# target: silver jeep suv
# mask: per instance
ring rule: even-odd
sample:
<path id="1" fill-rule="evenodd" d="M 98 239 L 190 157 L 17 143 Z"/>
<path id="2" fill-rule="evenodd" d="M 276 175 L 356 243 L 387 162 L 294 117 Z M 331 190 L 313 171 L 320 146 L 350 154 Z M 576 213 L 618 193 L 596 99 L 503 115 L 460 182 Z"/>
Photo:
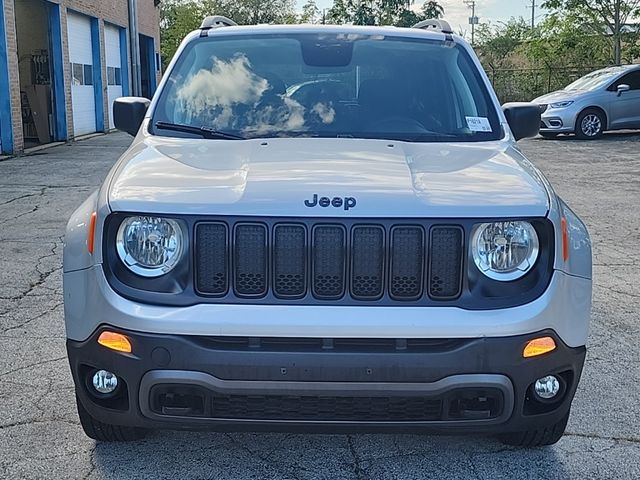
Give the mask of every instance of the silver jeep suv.
<path id="1" fill-rule="evenodd" d="M 114 107 L 116 127 L 135 136 L 132 144 L 101 185 L 72 216 L 66 234 L 64 254 L 64 294 L 68 355 L 75 383 L 79 417 L 88 436 L 103 441 L 138 439 L 150 428 L 189 428 L 322 431 L 437 431 L 499 434 L 505 443 L 529 446 L 555 443 L 563 434 L 584 361 L 591 302 L 591 249 L 587 229 L 516 146 L 516 140 L 538 134 L 539 108 L 530 104 L 500 105 L 472 49 L 443 22 L 428 21 L 411 28 L 336 26 L 234 26 L 230 20 L 213 16 L 183 41 L 151 103 L 143 98 L 119 98 Z"/>

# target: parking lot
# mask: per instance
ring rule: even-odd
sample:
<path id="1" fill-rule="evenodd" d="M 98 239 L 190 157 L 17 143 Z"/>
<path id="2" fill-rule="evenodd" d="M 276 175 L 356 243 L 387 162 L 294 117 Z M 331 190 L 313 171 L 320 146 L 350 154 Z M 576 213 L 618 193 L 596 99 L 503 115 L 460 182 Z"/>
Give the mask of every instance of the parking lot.
<path id="1" fill-rule="evenodd" d="M 119 155 L 125 150 L 131 138 L 123 134 L 110 134 L 0 162 L 0 413 L 0 478 L 233 478 L 344 479 L 413 478 L 544 479 L 640 478 L 640 144 L 640 134 L 611 134 L 596 142 L 530 140 L 522 143 L 523 150 L 547 175 L 560 194 L 587 223 L 594 243 L 594 304 L 588 354 L 584 374 L 575 400 L 567 434 L 556 446 L 533 450 L 507 448 L 492 439 L 402 435 L 311 435 L 157 432 L 140 442 L 127 444 L 97 444 L 83 434 L 76 415 L 72 383 L 65 354 L 61 265 L 64 228 L 70 213 L 95 189 Z"/>

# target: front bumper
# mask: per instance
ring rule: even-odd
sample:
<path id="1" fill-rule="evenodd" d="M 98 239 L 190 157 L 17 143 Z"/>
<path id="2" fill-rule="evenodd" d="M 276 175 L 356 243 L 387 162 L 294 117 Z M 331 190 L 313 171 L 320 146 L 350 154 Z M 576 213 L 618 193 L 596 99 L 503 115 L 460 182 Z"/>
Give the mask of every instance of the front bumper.
<path id="1" fill-rule="evenodd" d="M 64 273 L 64 281 L 66 334 L 68 338 L 78 341 L 88 339 L 99 325 L 111 325 L 118 328 L 150 333 L 204 336 L 210 335 L 255 337 L 374 338 L 467 338 L 516 336 L 552 328 L 566 345 L 574 347 L 586 345 L 591 304 L 591 280 L 559 271 L 554 272 L 547 290 L 535 301 L 516 307 L 487 310 L 467 310 L 455 307 L 389 306 L 326 306 L 304 305 L 232 304 L 201 304 L 185 307 L 148 305 L 123 298 L 112 290 L 107 281 L 100 265 L 88 269 Z"/>
<path id="2" fill-rule="evenodd" d="M 79 400 L 92 416 L 105 423 L 153 428 L 238 430 L 391 431 L 473 432 L 482 433 L 514 432 L 556 423 L 569 411 L 585 358 L 585 347 L 570 348 L 551 330 L 510 337 L 463 339 L 327 339 L 220 337 L 137 333 L 104 326 L 83 342 L 67 340 L 68 354 Z M 530 388 L 535 379 L 553 373 L 562 379 L 563 389 L 554 403 L 541 403 L 534 398 Z M 110 397 L 100 397 L 92 393 L 90 379 L 94 369 L 106 369 L 118 375 L 121 387 Z M 127 334 L 134 348 L 131 354 L 117 353 L 97 344 L 97 336 L 105 328 Z M 528 340 L 547 335 L 555 338 L 558 349 L 541 357 L 524 359 L 521 352 Z"/>
<path id="3" fill-rule="evenodd" d="M 572 108 L 566 108 L 562 109 L 549 109 L 542 114 L 541 119 L 540 132 L 545 133 L 572 133 L 575 129 L 575 124 L 578 112 L 573 110 Z"/>

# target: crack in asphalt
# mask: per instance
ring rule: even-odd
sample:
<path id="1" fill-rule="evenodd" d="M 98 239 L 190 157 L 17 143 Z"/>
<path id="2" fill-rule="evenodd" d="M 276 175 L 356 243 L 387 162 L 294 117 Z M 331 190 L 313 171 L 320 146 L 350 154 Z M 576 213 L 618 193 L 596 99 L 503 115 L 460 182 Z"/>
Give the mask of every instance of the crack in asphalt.
<path id="1" fill-rule="evenodd" d="M 353 460 L 353 468 L 355 476 L 359 480 L 368 479 L 366 472 L 362 467 L 361 461 L 355 449 L 352 435 L 347 435 L 347 442 L 351 456 Z"/>
<path id="2" fill-rule="evenodd" d="M 625 442 L 637 444 L 640 444 L 640 438 L 634 437 L 625 437 L 609 436 L 605 436 L 597 434 L 588 434 L 573 432 L 565 432 L 563 436 L 572 437 L 570 436 L 581 438 L 594 439 L 611 441 L 616 442 Z"/>
<path id="3" fill-rule="evenodd" d="M 86 475 L 82 478 L 85 480 L 89 478 L 95 472 L 97 467 L 96 464 L 95 459 L 95 455 L 97 447 L 96 443 L 89 451 L 89 460 L 90 464 L 89 466 L 89 470 Z"/>
<path id="4" fill-rule="evenodd" d="M 279 462 L 275 461 L 270 458 L 273 453 L 278 450 L 280 446 L 287 437 L 281 439 L 279 443 L 265 455 L 263 455 L 251 449 L 245 444 L 234 438 L 232 434 L 226 432 L 224 436 L 229 439 L 231 443 L 237 446 L 242 450 L 254 457 L 269 465 L 283 473 L 291 475 L 298 480 L 303 480 L 296 470 L 307 472 L 308 470 L 304 467 L 300 465 L 294 460 L 292 466 L 283 464 Z"/>
<path id="5" fill-rule="evenodd" d="M 50 314 L 60 307 L 63 307 L 64 303 L 59 301 L 58 303 L 54 304 L 50 309 L 34 317 L 30 318 L 26 320 L 21 323 L 5 328 L 0 332 L 2 336 L 3 336 L 9 332 L 19 329 L 33 322 Z M 6 313 L 1 315 L 6 316 Z M 45 337 L 48 338 L 54 338 L 52 337 Z"/>
<path id="6" fill-rule="evenodd" d="M 39 205 L 35 205 L 30 211 L 22 213 L 8 219 L 4 220 L 0 222 L 0 226 L 10 222 L 11 221 L 16 220 L 27 215 L 34 213 L 39 210 Z"/>
<path id="7" fill-rule="evenodd" d="M 61 423 L 76 426 L 80 426 L 79 422 L 75 422 L 68 420 L 60 418 L 61 419 L 49 419 L 45 418 L 43 419 L 33 419 L 17 421 L 12 423 L 0 425 L 0 430 L 29 425 L 36 424 Z"/>
<path id="8" fill-rule="evenodd" d="M 41 196 L 43 196 L 47 188 L 48 187 L 42 187 L 39 192 L 21 195 L 10 199 L 10 200 L 0 203 L 0 206 L 4 206 L 23 199 Z"/>
<path id="9" fill-rule="evenodd" d="M 0 183 L 0 187 L 25 187 L 42 188 L 46 190 L 51 189 L 66 189 L 70 188 L 74 189 L 87 188 L 96 188 L 96 184 L 88 184 L 84 185 L 80 184 L 74 185 L 61 185 L 39 184 L 33 184 L 29 183 L 25 184 L 14 183 L 6 184 Z"/>
<path id="10" fill-rule="evenodd" d="M 31 364 L 7 371 L 3 372 L 0 372 L 0 377 L 4 377 L 4 376 L 34 367 L 44 365 L 50 363 L 67 359 L 66 355 L 54 358 L 44 360 Z"/>
<path id="11" fill-rule="evenodd" d="M 51 275 L 62 270 L 61 262 L 55 262 L 59 265 L 47 271 L 41 271 L 41 266 L 44 260 L 52 257 L 59 256 L 59 254 L 56 250 L 62 245 L 62 237 L 58 237 L 58 242 L 53 243 L 49 253 L 41 256 L 37 259 L 35 269 L 38 274 L 38 278 L 36 281 L 32 281 L 27 289 L 17 295 L 6 297 L 0 297 L 3 300 L 10 300 L 10 301 L 23 299 L 36 289 L 44 284 Z M 3 315 L 7 313 L 3 311 Z"/>
<path id="12" fill-rule="evenodd" d="M 474 456 L 471 452 L 467 452 L 467 459 L 470 466 L 471 467 L 471 471 L 475 479 L 480 479 L 482 478 L 479 473 L 477 469 L 476 465 L 474 461 Z"/>
<path id="13" fill-rule="evenodd" d="M 594 286 L 602 288 L 607 290 L 613 293 L 617 294 L 634 298 L 640 298 L 640 294 L 635 294 L 630 292 L 626 292 L 615 288 L 610 286 L 594 283 Z"/>

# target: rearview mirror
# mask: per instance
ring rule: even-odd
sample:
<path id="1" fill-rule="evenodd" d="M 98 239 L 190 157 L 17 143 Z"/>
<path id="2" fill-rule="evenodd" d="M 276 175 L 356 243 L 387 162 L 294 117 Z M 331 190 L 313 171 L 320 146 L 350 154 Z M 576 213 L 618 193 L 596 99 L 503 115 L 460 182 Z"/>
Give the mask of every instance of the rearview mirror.
<path id="1" fill-rule="evenodd" d="M 537 136 L 539 132 L 541 121 L 541 114 L 539 106 L 531 103 L 517 102 L 512 103 L 503 104 L 503 110 L 508 123 L 516 141 L 525 138 L 531 138 Z"/>
<path id="2" fill-rule="evenodd" d="M 126 132 L 135 137 L 144 118 L 150 103 L 149 99 L 141 97 L 122 97 L 115 100 L 113 106 L 114 124 L 117 129 Z"/>
<path id="3" fill-rule="evenodd" d="M 630 86 L 627 84 L 621 84 L 617 86 L 617 89 L 618 97 L 622 95 L 623 92 L 626 92 L 630 90 Z"/>

